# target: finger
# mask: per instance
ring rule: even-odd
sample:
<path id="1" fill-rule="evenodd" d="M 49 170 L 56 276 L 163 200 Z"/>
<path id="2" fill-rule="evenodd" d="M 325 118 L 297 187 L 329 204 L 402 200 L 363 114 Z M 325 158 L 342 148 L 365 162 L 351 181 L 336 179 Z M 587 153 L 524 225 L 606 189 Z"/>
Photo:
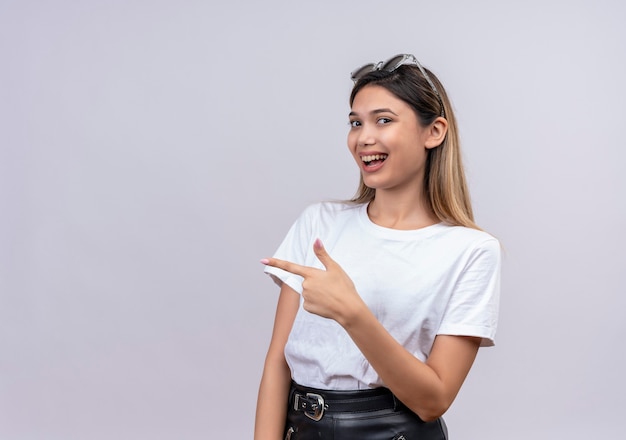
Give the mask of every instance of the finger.
<path id="1" fill-rule="evenodd" d="M 327 270 L 331 264 L 332 266 L 335 262 L 334 261 L 327 252 L 321 240 L 319 238 L 315 240 L 313 248 L 314 248 L 314 252 L 320 261 Z"/>
<path id="2" fill-rule="evenodd" d="M 261 263 L 265 265 L 275 267 L 284 270 L 293 274 L 298 275 L 303 277 L 307 276 L 311 268 L 287 261 L 273 258 L 265 258 L 260 260 Z"/>

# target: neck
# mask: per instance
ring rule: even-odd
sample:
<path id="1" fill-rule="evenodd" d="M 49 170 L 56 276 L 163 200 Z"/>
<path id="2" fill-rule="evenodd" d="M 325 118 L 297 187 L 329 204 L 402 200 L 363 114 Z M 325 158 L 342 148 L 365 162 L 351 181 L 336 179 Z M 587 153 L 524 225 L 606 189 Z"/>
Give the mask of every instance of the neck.
<path id="1" fill-rule="evenodd" d="M 426 197 L 421 190 L 419 192 L 407 193 L 406 191 L 397 193 L 377 190 L 374 200 L 368 205 L 368 214 L 371 220 L 380 226 L 394 229 L 407 230 L 419 229 L 428 226 L 439 223 L 439 220 L 434 214 Z"/>

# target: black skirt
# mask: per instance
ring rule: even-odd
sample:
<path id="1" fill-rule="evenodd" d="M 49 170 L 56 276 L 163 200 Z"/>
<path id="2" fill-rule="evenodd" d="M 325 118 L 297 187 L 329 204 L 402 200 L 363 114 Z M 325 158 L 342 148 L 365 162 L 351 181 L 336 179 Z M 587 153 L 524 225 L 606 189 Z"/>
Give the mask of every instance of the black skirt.
<path id="1" fill-rule="evenodd" d="M 289 398 L 289 404 L 285 432 L 285 440 L 307 440 L 311 439 L 340 440 L 447 440 L 447 428 L 442 418 L 429 422 L 425 422 L 403 404 L 386 388 L 350 391 L 331 391 L 305 387 L 292 383 Z"/>

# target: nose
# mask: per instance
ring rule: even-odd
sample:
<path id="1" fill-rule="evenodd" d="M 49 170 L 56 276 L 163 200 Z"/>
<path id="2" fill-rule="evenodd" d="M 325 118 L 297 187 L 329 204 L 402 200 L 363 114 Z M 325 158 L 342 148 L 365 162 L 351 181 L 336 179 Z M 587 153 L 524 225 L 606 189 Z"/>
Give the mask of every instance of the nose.
<path id="1" fill-rule="evenodd" d="M 376 142 L 375 138 L 375 134 L 373 128 L 368 124 L 363 124 L 358 132 L 357 145 L 359 147 L 371 146 Z"/>

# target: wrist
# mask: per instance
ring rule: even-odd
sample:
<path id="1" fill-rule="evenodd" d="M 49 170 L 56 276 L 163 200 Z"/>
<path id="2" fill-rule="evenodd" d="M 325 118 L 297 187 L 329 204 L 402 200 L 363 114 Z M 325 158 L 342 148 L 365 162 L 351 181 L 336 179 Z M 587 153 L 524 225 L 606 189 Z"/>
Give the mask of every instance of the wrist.
<path id="1" fill-rule="evenodd" d="M 357 301 L 351 306 L 344 309 L 337 320 L 338 323 L 347 331 L 353 328 L 358 326 L 361 321 L 369 315 L 373 316 L 367 305 L 359 297 L 359 301 Z"/>

